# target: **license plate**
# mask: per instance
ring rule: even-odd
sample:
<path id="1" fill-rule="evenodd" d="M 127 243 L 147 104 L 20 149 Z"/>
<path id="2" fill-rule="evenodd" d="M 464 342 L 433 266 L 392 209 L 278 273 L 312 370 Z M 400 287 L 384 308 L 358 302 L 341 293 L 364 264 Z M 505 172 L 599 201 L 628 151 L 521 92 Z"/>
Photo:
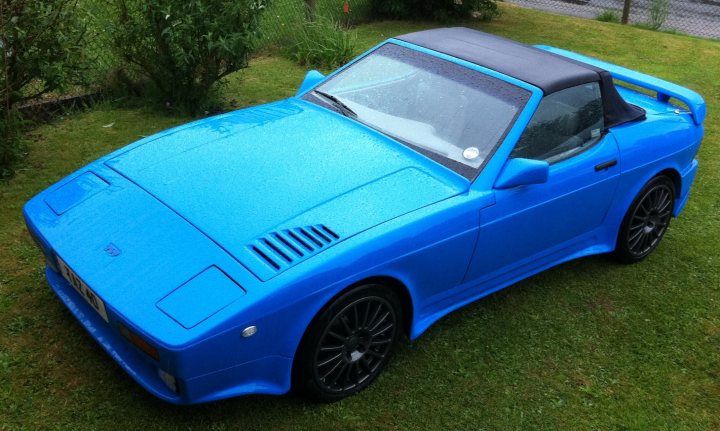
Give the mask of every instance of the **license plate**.
<path id="1" fill-rule="evenodd" d="M 109 321 L 104 303 L 65 263 L 62 259 L 58 258 L 58 260 L 62 276 L 66 279 L 69 283 L 84 299 L 91 307 L 95 309 L 102 318 L 107 322 Z"/>

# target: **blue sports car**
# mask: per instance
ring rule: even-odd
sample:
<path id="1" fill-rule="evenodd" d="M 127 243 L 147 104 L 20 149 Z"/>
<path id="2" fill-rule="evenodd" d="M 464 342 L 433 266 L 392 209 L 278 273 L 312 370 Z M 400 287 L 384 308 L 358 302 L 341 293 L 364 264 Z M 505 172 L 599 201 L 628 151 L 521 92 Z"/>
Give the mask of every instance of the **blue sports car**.
<path id="1" fill-rule="evenodd" d="M 47 259 L 46 278 L 61 300 L 117 363 L 148 391 L 169 402 L 185 405 L 245 394 L 283 394 L 293 387 L 318 400 L 333 401 L 357 393 L 375 380 L 389 360 L 394 345 L 403 334 L 414 340 L 445 314 L 547 268 L 582 256 L 611 252 L 622 262 L 638 262 L 658 247 L 670 221 L 686 204 L 698 164 L 695 158 L 702 138 L 706 104 L 698 94 L 675 84 L 561 49 L 527 45 L 469 29 L 449 28 L 412 33 L 387 40 L 329 76 L 310 71 L 295 97 L 194 122 L 143 139 L 92 163 L 34 197 L 24 208 L 27 227 Z"/>

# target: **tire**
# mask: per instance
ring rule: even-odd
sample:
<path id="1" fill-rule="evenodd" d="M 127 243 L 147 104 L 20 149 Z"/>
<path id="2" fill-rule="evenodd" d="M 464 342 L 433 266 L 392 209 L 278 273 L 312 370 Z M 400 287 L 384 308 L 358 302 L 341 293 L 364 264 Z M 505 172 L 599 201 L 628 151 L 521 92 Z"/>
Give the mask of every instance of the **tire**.
<path id="1" fill-rule="evenodd" d="M 650 180 L 640 191 L 633 201 L 625 216 L 621 225 L 617 240 L 615 254 L 616 259 L 623 263 L 633 263 L 641 261 L 657 248 L 669 225 L 673 213 L 675 201 L 675 186 L 672 180 L 666 176 L 660 175 Z"/>
<path id="2" fill-rule="evenodd" d="M 402 311 L 399 298 L 392 289 L 381 285 L 371 284 L 356 287 L 343 294 L 331 302 L 313 321 L 304 336 L 295 359 L 293 374 L 294 380 L 294 388 L 304 396 L 316 401 L 333 402 L 355 394 L 364 389 L 374 381 L 388 362 L 396 344 L 402 333 Z"/>

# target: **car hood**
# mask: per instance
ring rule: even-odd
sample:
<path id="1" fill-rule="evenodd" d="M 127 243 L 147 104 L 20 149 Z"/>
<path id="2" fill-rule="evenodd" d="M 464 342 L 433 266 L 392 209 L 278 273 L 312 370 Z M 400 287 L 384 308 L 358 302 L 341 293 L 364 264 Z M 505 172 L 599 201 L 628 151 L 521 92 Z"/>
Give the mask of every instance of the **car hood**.
<path id="1" fill-rule="evenodd" d="M 394 141 L 356 122 L 320 107 L 300 100 L 289 100 L 238 111 L 193 123 L 145 140 L 105 161 L 106 165 L 144 189 L 204 233 L 263 280 L 267 279 L 332 243 L 336 243 L 371 227 L 414 210 L 453 196 L 466 190 L 469 184 L 466 180 Z"/>

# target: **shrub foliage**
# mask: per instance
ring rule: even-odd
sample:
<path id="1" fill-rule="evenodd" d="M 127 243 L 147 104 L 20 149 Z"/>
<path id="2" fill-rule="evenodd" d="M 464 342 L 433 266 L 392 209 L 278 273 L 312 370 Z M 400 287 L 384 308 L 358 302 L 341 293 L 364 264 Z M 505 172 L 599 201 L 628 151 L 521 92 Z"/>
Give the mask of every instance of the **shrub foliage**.
<path id="1" fill-rule="evenodd" d="M 651 0 L 649 11 L 649 17 L 647 25 L 654 30 L 659 30 L 663 25 L 667 19 L 669 15 L 670 11 L 670 0 Z"/>
<path id="2" fill-rule="evenodd" d="M 159 92 L 164 102 L 194 114 L 209 107 L 212 86 L 228 74 L 247 67 L 249 56 L 256 44 L 261 14 L 266 7 L 266 0 L 113 0 L 117 15 L 112 30 L 115 45 L 120 56 L 128 63 L 137 67 L 142 75 L 150 79 Z"/>
<path id="3" fill-rule="evenodd" d="M 15 109 L 19 103 L 36 98 L 71 84 L 81 84 L 83 75 L 82 60 L 83 38 L 85 23 L 77 5 L 77 0 L 0 0 L 0 178 L 9 177 L 13 172 L 12 167 L 19 155 L 18 140 L 18 129 L 22 121 Z"/>
<path id="4" fill-rule="evenodd" d="M 616 23 L 620 23 L 621 19 L 620 14 L 616 11 L 612 9 L 605 9 L 600 13 L 596 15 L 595 19 L 599 21 L 605 22 Z"/>
<path id="5" fill-rule="evenodd" d="M 495 0 L 372 0 L 372 13 L 379 18 L 402 19 L 426 19 L 444 22 L 454 19 L 466 18 L 472 15 L 480 19 L 490 20 L 499 15 L 500 11 Z"/>
<path id="6" fill-rule="evenodd" d="M 355 38 L 354 34 L 344 29 L 336 22 L 327 18 L 319 17 L 314 21 L 305 22 L 302 27 L 298 29 L 286 50 L 286 54 L 301 65 L 305 65 L 331 69 L 343 65 L 353 58 L 355 47 Z"/>

